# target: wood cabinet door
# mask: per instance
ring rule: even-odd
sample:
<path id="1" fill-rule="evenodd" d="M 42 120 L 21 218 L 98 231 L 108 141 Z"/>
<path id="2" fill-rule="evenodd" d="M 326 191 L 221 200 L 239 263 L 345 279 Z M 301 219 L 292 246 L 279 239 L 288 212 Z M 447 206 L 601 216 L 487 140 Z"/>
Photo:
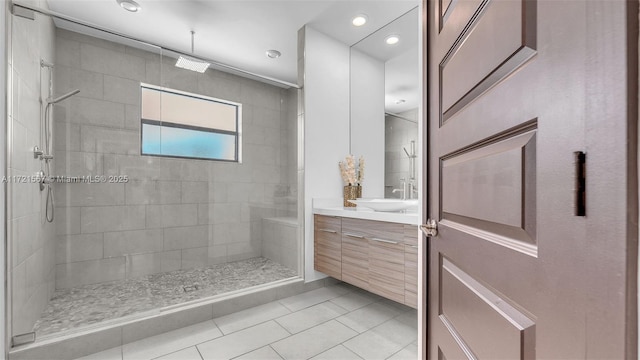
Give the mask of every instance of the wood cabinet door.
<path id="1" fill-rule="evenodd" d="M 314 219 L 315 223 L 314 232 L 314 269 L 337 279 L 341 279 L 342 270 L 341 261 L 342 263 L 341 228 L 341 219 L 339 218 L 315 215 Z"/>
<path id="2" fill-rule="evenodd" d="M 369 291 L 400 303 L 405 303 L 405 273 L 404 243 L 384 239 L 372 238 L 369 241 Z"/>
<path id="3" fill-rule="evenodd" d="M 360 235 L 347 233 L 342 233 L 342 280 L 355 286 L 365 289 L 369 289 L 369 272 L 368 268 L 369 252 L 369 245 L 367 239 Z"/>

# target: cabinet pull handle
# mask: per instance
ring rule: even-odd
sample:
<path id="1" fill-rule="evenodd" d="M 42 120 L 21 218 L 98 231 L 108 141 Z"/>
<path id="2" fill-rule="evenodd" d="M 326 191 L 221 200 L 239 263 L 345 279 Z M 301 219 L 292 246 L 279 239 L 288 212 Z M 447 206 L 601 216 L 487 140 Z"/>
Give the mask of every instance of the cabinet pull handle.
<path id="1" fill-rule="evenodd" d="M 362 235 L 353 234 L 349 233 L 342 233 L 346 236 L 355 238 L 364 239 L 364 236 Z"/>
<path id="2" fill-rule="evenodd" d="M 326 229 L 320 228 L 322 229 L 318 229 L 318 231 L 330 233 L 337 233 L 337 231 L 333 230 Z"/>
<path id="3" fill-rule="evenodd" d="M 396 241 L 387 240 L 378 238 L 371 238 L 371 240 L 379 242 L 387 243 L 392 244 L 398 244 L 398 242 Z"/>

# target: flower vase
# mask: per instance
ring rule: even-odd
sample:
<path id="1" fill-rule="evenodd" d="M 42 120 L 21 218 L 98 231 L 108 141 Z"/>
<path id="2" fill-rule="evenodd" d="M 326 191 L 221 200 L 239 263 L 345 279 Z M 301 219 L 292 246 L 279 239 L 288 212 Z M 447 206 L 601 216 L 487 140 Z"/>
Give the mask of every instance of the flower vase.
<path id="1" fill-rule="evenodd" d="M 344 200 L 343 202 L 343 206 L 346 207 L 356 207 L 357 205 L 348 201 L 349 200 L 354 200 L 362 197 L 362 187 L 359 185 L 346 185 L 348 186 L 344 186 L 343 193 Z"/>

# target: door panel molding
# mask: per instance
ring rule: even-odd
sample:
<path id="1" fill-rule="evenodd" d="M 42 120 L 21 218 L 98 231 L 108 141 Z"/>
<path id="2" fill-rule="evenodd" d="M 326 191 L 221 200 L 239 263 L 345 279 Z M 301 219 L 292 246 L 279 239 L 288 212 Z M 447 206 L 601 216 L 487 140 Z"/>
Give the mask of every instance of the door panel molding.
<path id="1" fill-rule="evenodd" d="M 446 359 L 445 352 L 451 359 L 462 359 L 466 358 L 470 360 L 477 360 L 478 358 L 473 352 L 449 320 L 445 315 L 440 315 L 439 318 L 441 324 L 440 325 L 444 327 L 450 337 L 450 341 L 444 340 L 439 344 L 439 358 Z"/>
<path id="2" fill-rule="evenodd" d="M 536 258 L 538 257 L 538 247 L 530 242 L 533 241 L 524 230 L 493 223 L 485 222 L 479 220 L 461 217 L 444 213 L 444 219 L 440 221 L 439 225 L 440 231 L 447 227 L 500 246 Z"/>
<path id="3" fill-rule="evenodd" d="M 477 8 L 440 63 L 439 70 L 439 113 L 441 126 L 455 114 L 502 80 L 522 66 L 536 54 L 536 0 L 506 1 L 484 0 Z M 474 59 L 474 66 L 469 66 L 468 59 Z M 484 44 L 493 44 L 493 48 L 485 48 Z"/>
<path id="4" fill-rule="evenodd" d="M 443 224 L 513 250 L 532 256 L 537 257 L 536 222 L 536 150 L 537 118 L 518 126 L 472 144 L 441 157 L 439 173 L 441 184 L 439 194 L 439 220 L 447 220 Z"/>
<path id="5" fill-rule="evenodd" d="M 445 257 L 443 257 L 440 278 L 442 289 L 440 293 L 442 307 L 440 317 L 445 317 L 451 325 L 470 347 L 478 358 L 497 359 L 514 359 L 519 358 L 521 354 L 529 354 L 524 358 L 535 358 L 535 322 L 510 304 L 502 295 L 497 294 L 476 280 L 470 275 L 462 270 Z M 478 324 L 482 324 L 483 331 L 477 332 Z"/>
<path id="6" fill-rule="evenodd" d="M 458 2 L 458 0 L 439 0 L 440 2 L 440 30 L 442 30 L 442 27 L 455 8 Z"/>
<path id="7" fill-rule="evenodd" d="M 526 203 L 531 196 L 525 196 L 525 179 L 535 173 L 535 155 L 530 152 L 535 150 L 535 132 L 530 132 L 518 136 L 468 151 L 440 161 L 440 170 L 442 178 L 440 213 L 448 213 L 518 228 L 525 229 L 525 211 L 535 211 L 535 206 L 530 206 Z M 531 191 L 535 192 L 535 180 L 534 187 Z"/>

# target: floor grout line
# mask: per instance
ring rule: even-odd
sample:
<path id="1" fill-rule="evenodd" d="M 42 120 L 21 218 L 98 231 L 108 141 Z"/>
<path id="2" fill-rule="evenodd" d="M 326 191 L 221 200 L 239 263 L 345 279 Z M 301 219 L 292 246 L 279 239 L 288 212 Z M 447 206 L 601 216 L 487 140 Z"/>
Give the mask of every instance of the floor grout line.
<path id="1" fill-rule="evenodd" d="M 282 355 L 275 349 L 271 346 L 273 344 L 268 344 L 270 345 L 266 345 L 270 348 L 282 359 L 285 360 L 283 356 L 284 355 Z"/>
<path id="2" fill-rule="evenodd" d="M 196 350 L 198 353 L 201 359 L 202 360 L 204 360 L 204 357 L 200 351 L 200 349 L 196 346 L 198 345 L 193 346 L 197 349 Z"/>
<path id="3" fill-rule="evenodd" d="M 360 359 L 364 359 L 361 355 L 347 346 L 347 342 L 359 336 L 367 333 L 393 320 L 397 320 L 401 324 L 411 327 L 411 325 L 399 318 L 406 315 L 413 310 L 411 309 L 404 310 L 403 308 L 395 307 L 398 313 L 376 325 L 360 332 L 337 319 L 341 317 L 346 316 L 373 304 L 379 303 L 383 305 L 393 306 L 393 304 L 386 304 L 382 299 L 378 299 L 352 310 L 349 310 L 332 301 L 335 298 L 347 295 L 353 291 L 351 291 L 299 309 L 295 311 L 292 310 L 278 300 L 273 301 L 286 309 L 289 313 L 273 317 L 268 319 L 234 331 L 229 333 L 224 333 L 215 319 L 211 319 L 213 326 L 219 331 L 221 335 L 166 353 L 152 359 L 155 359 L 194 347 L 202 360 L 205 358 L 200 350 L 199 345 L 245 331 L 272 321 L 288 335 L 282 338 L 235 356 L 233 359 L 235 359 L 262 348 L 267 347 L 277 354 L 281 359 L 285 360 L 284 356 L 277 351 L 273 345 L 279 342 L 311 330 L 317 327 L 322 326 L 334 320 L 339 324 L 352 331 L 353 335 L 345 339 L 341 339 L 340 343 L 336 344 L 331 347 L 309 357 L 312 358 L 339 346 L 343 346 L 347 350 L 355 355 Z M 335 306 L 339 313 L 341 308 L 345 312 L 332 317 L 300 331 L 293 333 L 282 324 L 278 320 L 290 315 L 302 312 L 315 306 L 328 305 Z M 402 351 L 416 342 L 414 341 L 409 344 L 402 347 L 389 356 L 387 359 Z M 120 346 L 120 355 L 122 360 L 124 360 L 124 344 Z M 239 311 L 246 311 L 263 305 L 258 305 L 251 308 Z M 318 318 L 311 314 L 310 319 Z M 238 317 L 239 321 L 245 318 Z M 290 297 L 298 296 L 297 294 Z"/>

